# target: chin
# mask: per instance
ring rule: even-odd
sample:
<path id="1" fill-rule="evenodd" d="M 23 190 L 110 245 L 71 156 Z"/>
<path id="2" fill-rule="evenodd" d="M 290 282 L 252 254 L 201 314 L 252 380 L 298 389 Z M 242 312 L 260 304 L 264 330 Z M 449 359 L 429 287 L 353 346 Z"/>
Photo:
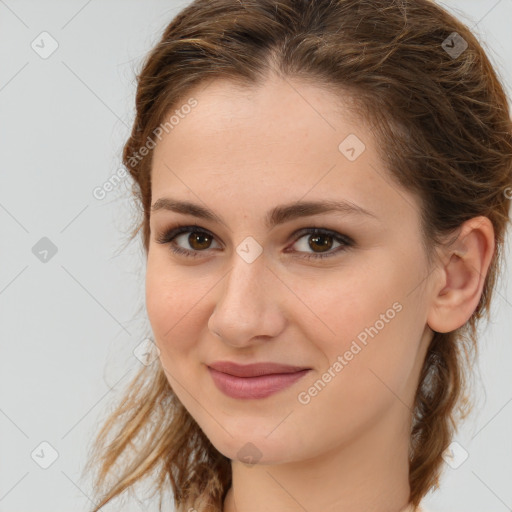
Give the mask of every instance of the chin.
<path id="1" fill-rule="evenodd" d="M 255 464 L 268 465 L 287 463 L 296 459 L 292 456 L 296 453 L 291 449 L 290 442 L 286 443 L 284 439 L 277 438 L 272 441 L 268 439 L 269 430 L 261 436 L 253 435 L 237 436 L 229 437 L 229 440 L 225 437 L 221 440 L 209 438 L 217 450 L 226 457 L 230 459 L 250 466 Z"/>

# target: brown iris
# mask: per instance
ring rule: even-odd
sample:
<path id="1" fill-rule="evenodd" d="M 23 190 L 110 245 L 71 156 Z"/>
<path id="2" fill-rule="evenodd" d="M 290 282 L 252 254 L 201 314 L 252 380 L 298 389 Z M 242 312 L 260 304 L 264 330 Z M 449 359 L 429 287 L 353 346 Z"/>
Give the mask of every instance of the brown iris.
<path id="1" fill-rule="evenodd" d="M 201 232 L 194 232 L 189 235 L 188 240 L 191 247 L 196 250 L 201 250 L 206 249 L 210 246 L 198 246 L 195 245 L 196 242 L 200 245 L 203 243 L 207 243 L 208 245 L 208 241 L 209 241 L 211 245 L 211 237 L 209 234 Z"/>
<path id="2" fill-rule="evenodd" d="M 316 235 L 311 235 L 309 245 L 313 249 L 320 247 L 320 252 L 324 252 L 328 250 L 332 247 L 332 236 L 323 234 L 318 234 Z M 323 239 L 324 243 L 318 241 Z M 314 244 L 318 247 L 314 247 L 313 245 Z M 330 239 L 330 242 L 327 240 Z"/>

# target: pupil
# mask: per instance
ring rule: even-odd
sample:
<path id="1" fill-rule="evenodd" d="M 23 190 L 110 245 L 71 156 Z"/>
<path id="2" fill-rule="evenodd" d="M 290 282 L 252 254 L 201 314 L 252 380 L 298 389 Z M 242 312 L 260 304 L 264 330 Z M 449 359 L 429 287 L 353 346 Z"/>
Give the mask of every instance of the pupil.
<path id="1" fill-rule="evenodd" d="M 200 246 L 201 244 L 201 239 L 205 239 L 208 240 L 209 236 L 210 235 L 204 234 L 194 233 L 190 235 L 192 238 L 192 243 L 189 239 L 190 246 L 194 247 L 196 241 L 199 241 Z M 199 247 L 199 249 L 203 248 L 205 247 Z"/>
<path id="2" fill-rule="evenodd" d="M 323 252 L 330 249 L 332 245 L 332 242 L 330 243 L 326 240 L 332 238 L 328 235 L 315 235 L 311 237 L 312 242 L 313 241 L 320 246 L 321 252 Z M 318 240 L 322 240 L 323 238 L 324 242 L 323 244 L 318 242 Z M 311 244 L 310 245 L 311 248 L 314 249 Z"/>

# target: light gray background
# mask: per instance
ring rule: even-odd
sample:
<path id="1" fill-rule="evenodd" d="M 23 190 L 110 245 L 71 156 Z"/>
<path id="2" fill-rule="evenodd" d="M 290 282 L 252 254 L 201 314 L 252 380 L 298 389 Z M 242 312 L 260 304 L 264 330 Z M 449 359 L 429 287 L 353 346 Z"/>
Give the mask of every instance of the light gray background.
<path id="1" fill-rule="evenodd" d="M 121 148 L 133 121 L 134 75 L 144 54 L 151 48 L 175 13 L 189 2 L 154 0 L 39 1 L 0 0 L 0 227 L 0 341 L 0 512 L 90 511 L 90 483 L 79 479 L 88 447 L 107 406 L 141 363 L 131 353 L 148 333 L 144 307 L 144 257 L 138 241 L 122 250 L 133 216 L 126 180 L 101 201 L 91 193 L 119 169 Z M 510 273 L 508 269 L 496 296 L 492 323 L 482 332 L 481 347 L 482 355 L 477 373 L 477 409 L 456 438 L 470 456 L 457 470 L 447 467 L 439 490 L 424 501 L 431 512 L 503 512 L 512 508 L 512 414 L 511 339 L 512 298 L 509 289 Z M 459 0 L 443 3 L 476 30 L 511 95 L 512 73 L 512 0 Z M 45 30 L 59 43 L 56 51 L 44 60 L 30 45 Z M 57 253 L 44 264 L 31 250 L 45 236 L 57 247 Z M 43 442 L 47 441 L 59 454 L 49 469 L 42 469 L 36 462 L 52 455 Z M 122 510 L 156 510 L 156 504 L 132 502 Z M 507 259 L 512 261 L 509 239 Z M 118 504 L 104 510 L 121 510 Z"/>

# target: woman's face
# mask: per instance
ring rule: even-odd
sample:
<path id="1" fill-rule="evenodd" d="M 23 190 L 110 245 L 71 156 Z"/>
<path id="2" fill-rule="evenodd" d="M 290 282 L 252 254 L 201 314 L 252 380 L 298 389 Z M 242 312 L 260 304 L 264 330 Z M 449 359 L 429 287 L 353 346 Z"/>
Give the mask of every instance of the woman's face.
<path id="1" fill-rule="evenodd" d="M 378 155 L 371 131 L 355 119 L 329 92 L 301 82 L 272 78 L 261 88 L 243 89 L 227 81 L 214 81 L 178 106 L 171 129 L 162 130 L 153 155 L 152 188 L 151 236 L 147 260 L 146 291 L 147 310 L 162 364 L 174 392 L 217 449 L 231 459 L 264 463 L 290 462 L 310 458 L 356 440 L 365 434 L 410 436 L 407 428 L 391 431 L 390 426 L 409 420 L 418 378 L 432 331 L 426 326 L 429 306 L 429 272 L 421 243 L 418 201 L 392 181 Z M 242 379 L 218 374 L 234 386 L 228 394 L 218 387 L 208 366 L 221 360 L 244 364 L 270 362 L 310 369 L 294 376 L 273 377 L 280 387 L 269 390 L 268 377 Z M 187 202 L 212 212 L 211 218 L 175 211 L 170 202 Z M 321 213 L 317 207 L 298 208 L 301 203 L 342 202 L 349 206 Z M 168 232 L 178 226 L 190 226 L 171 241 Z M 308 228 L 320 228 L 321 233 L 306 232 Z"/>

